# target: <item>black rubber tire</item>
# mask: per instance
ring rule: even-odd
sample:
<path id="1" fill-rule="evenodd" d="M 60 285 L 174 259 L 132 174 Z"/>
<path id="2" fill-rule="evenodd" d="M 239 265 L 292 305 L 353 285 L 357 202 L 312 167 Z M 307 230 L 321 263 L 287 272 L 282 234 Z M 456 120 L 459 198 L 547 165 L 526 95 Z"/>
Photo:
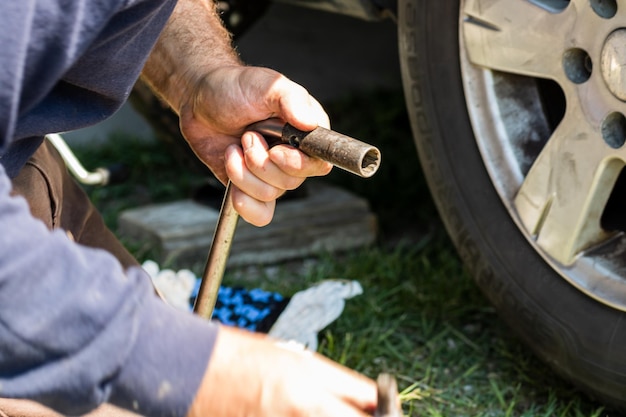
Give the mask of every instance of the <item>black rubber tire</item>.
<path id="1" fill-rule="evenodd" d="M 624 411 L 626 406 L 626 314 L 595 301 L 570 285 L 551 268 L 531 246 L 516 226 L 493 187 L 478 150 L 467 112 L 461 77 L 459 53 L 459 0 L 434 1 L 430 0 L 399 0 L 398 11 L 399 48 L 404 89 L 410 119 L 423 170 L 443 221 L 461 257 L 480 287 L 504 320 L 539 357 L 563 377 L 609 407 Z"/>

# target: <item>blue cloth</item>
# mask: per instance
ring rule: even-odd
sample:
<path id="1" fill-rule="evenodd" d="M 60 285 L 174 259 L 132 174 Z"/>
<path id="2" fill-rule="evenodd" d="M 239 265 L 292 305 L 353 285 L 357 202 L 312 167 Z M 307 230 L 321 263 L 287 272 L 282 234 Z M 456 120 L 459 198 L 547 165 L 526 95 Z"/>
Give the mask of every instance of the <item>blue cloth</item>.
<path id="1" fill-rule="evenodd" d="M 174 5 L 174 0 L 8 0 L 3 2 L 0 15 L 0 213 L 0 397 L 30 398 L 71 416 L 84 413 L 107 401 L 146 415 L 163 416 L 184 416 L 198 387 L 211 354 L 217 331 L 217 326 L 167 306 L 155 297 L 149 279 L 140 268 L 123 271 L 116 259 L 106 252 L 82 247 L 70 241 L 62 231 L 51 232 L 31 216 L 25 200 L 10 196 L 10 177 L 16 174 L 41 141 L 43 134 L 70 130 L 93 124 L 111 115 L 126 100 L 146 58 Z"/>
<path id="2" fill-rule="evenodd" d="M 287 305 L 289 299 L 276 292 L 266 291 L 259 288 L 248 289 L 243 287 L 220 286 L 213 313 L 211 318 L 225 325 L 242 328 L 250 331 L 267 333 Z M 197 279 L 196 284 L 191 294 L 190 307 L 191 309 L 199 292 L 201 280 Z"/>

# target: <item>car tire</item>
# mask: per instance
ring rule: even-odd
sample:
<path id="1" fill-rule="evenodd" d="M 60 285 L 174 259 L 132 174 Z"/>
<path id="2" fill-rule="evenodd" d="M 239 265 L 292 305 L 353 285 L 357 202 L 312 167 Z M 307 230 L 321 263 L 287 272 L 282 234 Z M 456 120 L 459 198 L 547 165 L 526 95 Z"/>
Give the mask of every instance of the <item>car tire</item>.
<path id="1" fill-rule="evenodd" d="M 423 171 L 443 222 L 460 255 L 476 282 L 502 318 L 537 356 L 564 378 L 607 406 L 626 411 L 626 316 L 624 312 L 572 285 L 546 258 L 534 244 L 531 236 L 520 228 L 514 219 L 510 207 L 498 192 L 486 167 L 473 129 L 464 87 L 461 48 L 459 34 L 461 23 L 461 1 L 399 0 L 398 9 L 399 50 L 405 97 L 414 137 Z"/>

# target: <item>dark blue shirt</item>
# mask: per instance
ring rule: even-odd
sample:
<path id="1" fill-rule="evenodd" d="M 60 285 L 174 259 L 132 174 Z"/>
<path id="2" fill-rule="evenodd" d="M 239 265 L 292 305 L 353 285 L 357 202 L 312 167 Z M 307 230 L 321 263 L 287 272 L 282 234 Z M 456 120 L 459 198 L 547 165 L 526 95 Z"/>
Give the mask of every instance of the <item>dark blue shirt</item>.
<path id="1" fill-rule="evenodd" d="M 104 251 L 82 247 L 70 241 L 62 231 L 51 231 L 31 216 L 27 204 L 22 198 L 10 196 L 10 177 L 15 175 L 41 142 L 42 135 L 71 130 L 94 124 L 112 115 L 126 100 L 146 58 L 174 5 L 174 0 L 7 0 L 0 7 L 0 378 L 0 397 L 33 399 L 68 415 L 82 414 L 107 401 L 146 415 L 185 416 L 198 387 L 211 353 L 218 328 L 188 313 L 178 312 L 155 297 L 148 278 L 139 267 L 123 271 L 116 259 Z"/>

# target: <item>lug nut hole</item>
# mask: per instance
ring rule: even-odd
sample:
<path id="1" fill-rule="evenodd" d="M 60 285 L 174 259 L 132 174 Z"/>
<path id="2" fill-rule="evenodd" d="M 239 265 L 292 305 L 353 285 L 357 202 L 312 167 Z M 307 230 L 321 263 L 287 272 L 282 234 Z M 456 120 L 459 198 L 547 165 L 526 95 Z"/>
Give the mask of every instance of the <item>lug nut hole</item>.
<path id="1" fill-rule="evenodd" d="M 604 119 L 602 123 L 601 130 L 602 136 L 606 144 L 615 149 L 618 149 L 622 147 L 626 141 L 626 117 L 622 114 L 618 112 L 613 112 Z"/>
<path id="2" fill-rule="evenodd" d="M 617 0 L 591 0 L 590 3 L 592 8 L 597 15 L 603 18 L 608 19 L 612 18 L 616 15 L 617 11 Z"/>
<path id="3" fill-rule="evenodd" d="M 570 0 L 528 0 L 532 3 L 552 13 L 557 13 L 561 12 L 567 8 L 570 4 Z"/>
<path id="4" fill-rule="evenodd" d="M 582 49 L 578 48 L 573 48 L 566 51 L 563 57 L 563 68 L 568 79 L 574 83 L 579 84 L 586 82 L 591 76 L 593 68 L 593 63 L 588 53 Z"/>

